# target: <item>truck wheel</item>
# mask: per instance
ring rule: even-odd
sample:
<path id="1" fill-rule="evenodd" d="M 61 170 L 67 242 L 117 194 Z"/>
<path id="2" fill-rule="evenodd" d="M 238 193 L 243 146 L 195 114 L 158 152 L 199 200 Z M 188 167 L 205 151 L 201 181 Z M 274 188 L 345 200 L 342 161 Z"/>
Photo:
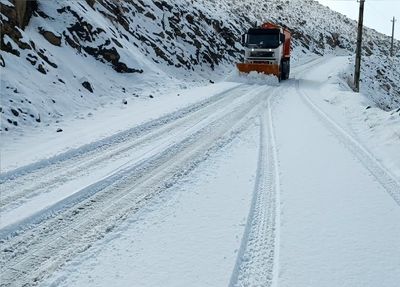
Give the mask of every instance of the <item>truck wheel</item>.
<path id="1" fill-rule="evenodd" d="M 280 74 L 278 78 L 280 83 L 281 80 L 285 80 L 285 71 L 283 63 L 282 62 L 280 69 Z"/>
<path id="2" fill-rule="evenodd" d="M 282 70 L 280 78 L 280 80 L 285 80 L 286 78 L 286 76 L 283 70 Z"/>
<path id="3" fill-rule="evenodd" d="M 290 69 L 290 60 L 286 60 L 286 70 L 285 74 L 286 78 L 285 78 L 286 80 L 289 79 Z"/>
<path id="4" fill-rule="evenodd" d="M 281 77 L 281 80 L 285 80 L 285 62 L 282 58 L 280 66 Z"/>
<path id="5" fill-rule="evenodd" d="M 282 60 L 281 67 L 282 65 L 282 78 L 283 80 L 287 80 L 289 78 L 290 68 L 290 60 Z"/>

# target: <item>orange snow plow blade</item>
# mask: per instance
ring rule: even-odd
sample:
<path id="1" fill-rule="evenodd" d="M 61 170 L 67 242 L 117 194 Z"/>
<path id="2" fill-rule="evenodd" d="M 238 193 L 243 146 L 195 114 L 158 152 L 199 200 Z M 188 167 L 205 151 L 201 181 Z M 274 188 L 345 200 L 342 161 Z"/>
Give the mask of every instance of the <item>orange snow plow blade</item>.
<path id="1" fill-rule="evenodd" d="M 236 63 L 237 67 L 240 72 L 244 73 L 248 73 L 252 71 L 255 71 L 259 73 L 262 73 L 270 75 L 274 75 L 278 77 L 279 77 L 279 66 L 277 65 L 272 64 L 254 63 Z"/>

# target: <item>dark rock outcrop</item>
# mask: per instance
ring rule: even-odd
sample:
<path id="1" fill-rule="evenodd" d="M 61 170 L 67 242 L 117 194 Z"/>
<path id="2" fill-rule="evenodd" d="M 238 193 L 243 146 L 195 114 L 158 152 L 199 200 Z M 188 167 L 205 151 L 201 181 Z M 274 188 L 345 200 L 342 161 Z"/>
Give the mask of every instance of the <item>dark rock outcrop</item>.
<path id="1" fill-rule="evenodd" d="M 93 88 L 91 84 L 87 81 L 84 81 L 82 84 L 82 86 L 90 92 L 93 93 Z"/>
<path id="2" fill-rule="evenodd" d="M 13 48 L 12 44 L 4 37 L 8 37 L 21 49 L 29 49 L 31 48 L 29 44 L 21 40 L 22 39 L 22 35 L 19 29 L 24 29 L 28 23 L 33 14 L 37 9 L 37 4 L 36 0 L 29 1 L 25 0 L 15 0 L 12 2 L 8 2 L 11 4 L 9 5 L 0 2 L 0 10 L 3 15 L 6 16 L 7 20 L 3 19 L 2 24 L 0 30 L 1 37 L 0 42 L 1 50 L 11 53 L 19 57 L 20 52 L 14 48 Z"/>
<path id="3" fill-rule="evenodd" d="M 39 31 L 42 36 L 43 34 L 43 36 L 47 41 L 53 45 L 57 46 L 61 46 L 61 41 L 62 37 L 60 36 L 55 35 L 53 32 L 44 30 L 43 28 L 39 28 Z"/>

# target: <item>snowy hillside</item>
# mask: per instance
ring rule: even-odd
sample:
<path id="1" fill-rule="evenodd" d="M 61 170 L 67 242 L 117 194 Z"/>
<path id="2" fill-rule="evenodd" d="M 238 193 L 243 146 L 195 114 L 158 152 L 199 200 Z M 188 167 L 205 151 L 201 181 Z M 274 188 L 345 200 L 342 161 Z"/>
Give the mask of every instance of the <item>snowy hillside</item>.
<path id="1" fill-rule="evenodd" d="M 76 111 L 99 107 L 115 100 L 119 102 L 123 99 L 135 100 L 135 97 L 158 97 L 155 93 L 141 94 L 144 82 L 147 91 L 150 86 L 155 86 L 160 83 L 176 84 L 175 78 L 182 80 L 191 75 L 190 80 L 199 79 L 196 75 L 205 74 L 204 68 L 208 71 L 224 61 L 231 64 L 239 55 L 239 48 L 235 48 L 232 30 L 220 26 L 221 22 L 212 20 L 209 15 L 204 15 L 205 9 L 195 8 L 188 11 L 181 10 L 185 6 L 183 2 L 171 6 L 165 2 L 107 1 L 94 1 L 93 7 L 84 1 L 60 1 L 39 1 L 36 12 L 23 33 L 11 20 L 3 39 L 2 52 L 2 97 L 4 108 L 2 116 L 5 128 L 10 129 L 18 125 L 32 125 L 57 119 L 65 115 L 70 116 Z M 7 1 L 2 1 L 3 22 L 11 18 L 13 7 Z M 217 36 L 216 31 L 227 34 L 227 41 Z M 203 21 L 193 21 L 194 16 L 203 17 Z M 208 43 L 217 44 L 212 47 Z M 196 66 L 196 73 L 192 72 Z"/>
<path id="2" fill-rule="evenodd" d="M 270 20 L 289 27 L 294 33 L 294 59 L 300 60 L 303 54 L 314 54 L 344 53 L 339 48 L 353 53 L 356 23 L 311 0 L 267 1 L 259 6 L 259 1 L 211 0 L 194 1 L 180 0 L 171 2 L 156 0 L 124 1 L 104 0 L 70 1 L 57 0 L 53 1 L 29 1 L 31 17 L 27 14 L 21 24 L 12 0 L 1 0 L 2 35 L 1 44 L 1 106 L 2 131 L 19 130 L 21 126 L 38 126 L 59 121 L 64 117 L 84 117 L 98 109 L 114 104 L 138 102 L 138 98 L 149 99 L 157 97 L 161 88 L 183 86 L 222 79 L 234 69 L 234 63 L 241 58 L 240 35 L 255 22 Z M 398 107 L 400 100 L 400 63 L 399 56 L 393 59 L 386 58 L 389 38 L 370 29 L 365 29 L 365 35 L 362 90 L 382 108 L 389 110 Z M 352 78 L 349 72 L 343 78 Z"/>

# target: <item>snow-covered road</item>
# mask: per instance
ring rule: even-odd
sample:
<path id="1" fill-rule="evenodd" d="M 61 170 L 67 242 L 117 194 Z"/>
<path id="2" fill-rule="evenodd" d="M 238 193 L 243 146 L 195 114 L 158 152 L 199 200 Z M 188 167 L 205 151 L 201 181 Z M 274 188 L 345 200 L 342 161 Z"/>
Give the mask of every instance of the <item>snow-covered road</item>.
<path id="1" fill-rule="evenodd" d="M 225 83 L 205 88 L 209 95 L 178 109 L 171 106 L 171 111 L 117 133 L 45 159 L 46 150 L 41 159 L 17 165 L 8 159 L 9 167 L 1 176 L 1 207 L 0 238 L 2 243 L 1 270 L 1 286 L 45 285 L 50 286 L 398 286 L 400 282 L 400 180 L 343 126 L 319 107 L 319 98 L 328 80 L 344 62 L 344 57 L 313 59 L 294 68 L 292 79 L 277 86 L 243 83 Z M 10 157 L 21 161 L 16 147 Z"/>
<path id="2" fill-rule="evenodd" d="M 279 286 L 397 286 L 400 281 L 400 230 L 399 185 L 366 154 L 355 142 L 351 142 L 346 133 L 336 129 L 309 101 L 302 88 L 296 92 L 297 87 L 293 87 L 292 96 L 282 97 L 276 111 L 276 129 L 279 149 L 278 156 L 280 160 L 282 211 L 279 264 L 281 272 Z"/>

